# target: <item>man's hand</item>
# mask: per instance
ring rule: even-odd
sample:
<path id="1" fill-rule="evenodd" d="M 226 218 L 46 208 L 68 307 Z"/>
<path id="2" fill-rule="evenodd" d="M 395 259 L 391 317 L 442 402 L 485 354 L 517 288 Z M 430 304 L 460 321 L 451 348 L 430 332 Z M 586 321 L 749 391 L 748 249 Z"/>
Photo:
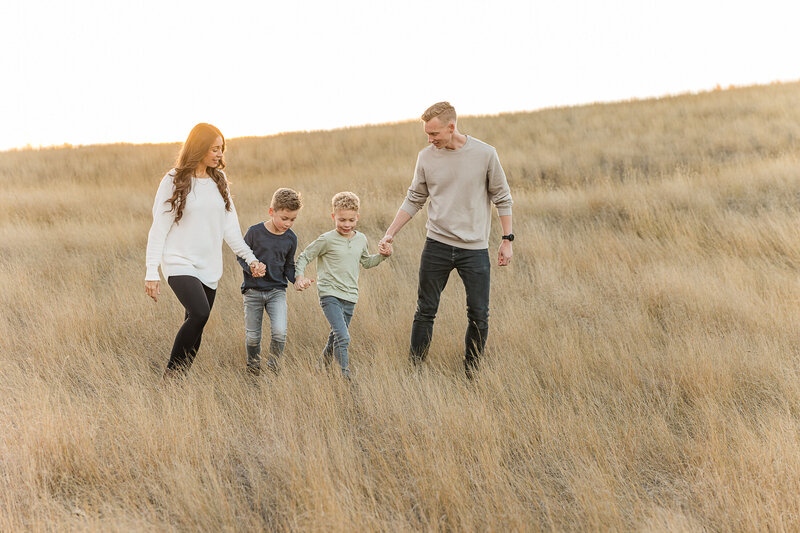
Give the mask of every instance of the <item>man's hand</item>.
<path id="1" fill-rule="evenodd" d="M 394 236 L 400 231 L 403 226 L 411 220 L 412 216 L 401 208 L 398 211 L 393 221 L 386 230 L 384 236 L 379 243 L 379 245 L 388 244 L 392 244 Z"/>
<path id="2" fill-rule="evenodd" d="M 158 280 L 154 281 L 145 281 L 145 288 L 146 294 L 152 298 L 153 300 L 157 302 L 157 297 L 160 293 L 159 281 Z"/>
<path id="3" fill-rule="evenodd" d="M 389 249 L 391 250 L 391 246 L 390 246 L 393 242 L 393 236 L 387 233 L 379 242 L 378 244 L 379 248 L 379 250 L 384 249 L 385 245 L 389 245 Z"/>
<path id="4" fill-rule="evenodd" d="M 378 248 L 379 250 L 380 255 L 384 256 L 385 257 L 390 257 L 392 254 L 392 247 L 391 242 L 385 242 L 382 240 L 379 244 Z"/>
<path id="5" fill-rule="evenodd" d="M 507 240 L 503 240 L 499 248 L 498 257 L 498 266 L 509 266 L 513 254 L 511 241 Z"/>
<path id="6" fill-rule="evenodd" d="M 254 277 L 264 277 L 266 273 L 266 265 L 259 261 L 254 261 L 249 265 L 251 270 L 251 275 Z"/>

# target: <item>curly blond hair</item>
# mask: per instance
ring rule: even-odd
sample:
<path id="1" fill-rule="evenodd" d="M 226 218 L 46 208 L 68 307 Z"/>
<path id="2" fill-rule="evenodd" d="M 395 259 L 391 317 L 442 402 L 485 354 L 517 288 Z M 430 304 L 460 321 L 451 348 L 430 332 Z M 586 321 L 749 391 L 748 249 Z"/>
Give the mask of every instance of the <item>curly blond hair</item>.
<path id="1" fill-rule="evenodd" d="M 281 209 L 291 211 L 299 210 L 302 206 L 302 196 L 296 191 L 289 188 L 279 188 L 273 195 L 270 205 L 271 208 L 276 211 Z"/>
<path id="2" fill-rule="evenodd" d="M 336 193 L 332 199 L 332 205 L 333 211 L 340 210 L 340 209 L 357 211 L 359 210 L 360 202 L 359 197 L 354 193 L 347 191 Z"/>

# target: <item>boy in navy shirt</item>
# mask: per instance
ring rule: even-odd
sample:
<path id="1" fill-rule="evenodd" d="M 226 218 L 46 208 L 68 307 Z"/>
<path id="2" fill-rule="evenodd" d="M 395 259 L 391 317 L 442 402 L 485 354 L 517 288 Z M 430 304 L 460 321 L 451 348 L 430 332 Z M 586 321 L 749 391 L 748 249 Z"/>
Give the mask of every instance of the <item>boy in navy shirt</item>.
<path id="1" fill-rule="evenodd" d="M 259 375 L 261 370 L 261 345 L 263 313 L 265 309 L 270 319 L 271 335 L 267 368 L 277 373 L 279 359 L 283 352 L 286 340 L 287 324 L 287 314 L 286 291 L 287 283 L 295 283 L 295 268 L 294 257 L 297 247 L 297 238 L 294 232 L 290 229 L 297 217 L 302 205 L 300 194 L 290 188 L 281 188 L 275 192 L 270 203 L 268 220 L 250 227 L 244 236 L 244 240 L 259 260 L 266 265 L 266 275 L 257 278 L 252 276 L 249 265 L 238 259 L 243 268 L 244 279 L 241 289 L 243 294 L 246 336 L 247 366 L 248 371 L 255 375 Z"/>

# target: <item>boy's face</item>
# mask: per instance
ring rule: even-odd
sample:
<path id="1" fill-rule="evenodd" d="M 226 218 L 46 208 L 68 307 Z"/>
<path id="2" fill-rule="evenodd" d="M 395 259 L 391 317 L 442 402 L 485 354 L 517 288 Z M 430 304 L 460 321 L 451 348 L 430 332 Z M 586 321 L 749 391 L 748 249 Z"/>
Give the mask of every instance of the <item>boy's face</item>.
<path id="1" fill-rule="evenodd" d="M 359 216 L 358 211 L 346 209 L 336 209 L 332 215 L 332 216 L 337 232 L 344 236 L 349 237 L 356 226 Z"/>
<path id="2" fill-rule="evenodd" d="M 291 228 L 298 215 L 299 210 L 295 210 L 291 211 L 286 209 L 274 209 L 270 207 L 269 210 L 269 215 L 273 225 L 278 232 L 282 233 Z"/>

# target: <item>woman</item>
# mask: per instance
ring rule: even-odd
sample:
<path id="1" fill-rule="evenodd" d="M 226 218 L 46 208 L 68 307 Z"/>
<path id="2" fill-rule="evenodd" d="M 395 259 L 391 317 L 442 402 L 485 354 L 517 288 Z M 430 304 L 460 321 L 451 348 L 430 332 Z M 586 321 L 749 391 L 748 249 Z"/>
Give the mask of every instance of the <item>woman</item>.
<path id="1" fill-rule="evenodd" d="M 153 222 L 149 232 L 146 256 L 145 292 L 156 301 L 160 292 L 158 266 L 186 311 L 185 319 L 176 336 L 164 376 L 167 377 L 190 368 L 200 346 L 203 329 L 213 306 L 217 284 L 222 274 L 222 253 L 221 246 L 223 239 L 235 253 L 249 264 L 254 276 L 263 276 L 265 268 L 257 259 L 243 239 L 225 174 L 223 174 L 225 141 L 220 131 L 210 124 L 200 123 L 193 128 L 181 149 L 175 167 L 163 178 L 157 191 L 153 208 Z"/>

